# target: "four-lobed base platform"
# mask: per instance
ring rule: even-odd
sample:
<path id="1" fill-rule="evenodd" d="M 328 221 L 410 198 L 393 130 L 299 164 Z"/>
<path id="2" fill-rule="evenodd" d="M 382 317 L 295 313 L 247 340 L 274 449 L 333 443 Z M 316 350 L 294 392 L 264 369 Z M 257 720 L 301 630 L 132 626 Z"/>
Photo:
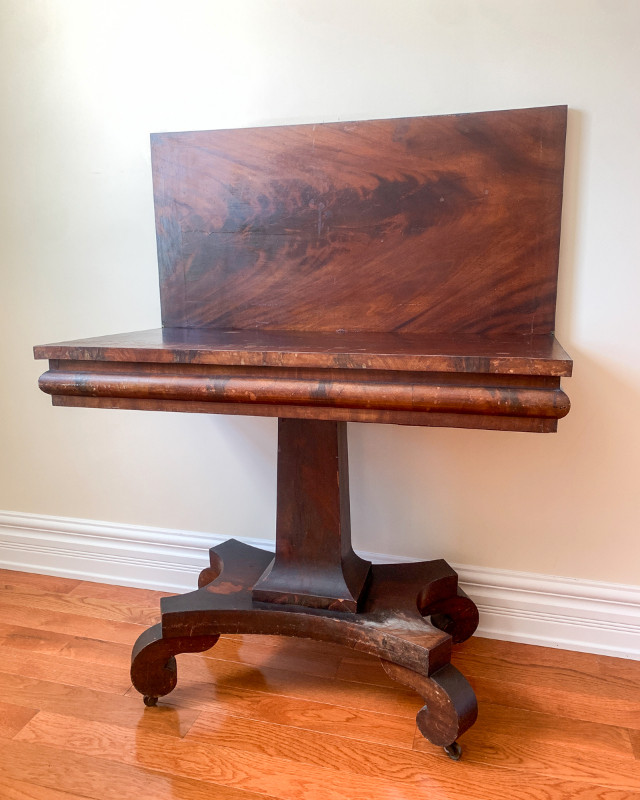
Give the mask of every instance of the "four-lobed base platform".
<path id="1" fill-rule="evenodd" d="M 450 663 L 451 643 L 463 641 L 473 634 L 478 624 L 478 609 L 457 586 L 457 576 L 445 561 L 439 560 L 409 564 L 373 565 L 357 612 L 258 602 L 252 596 L 253 586 L 273 562 L 274 554 L 232 540 L 210 550 L 211 567 L 201 572 L 198 591 L 161 600 L 162 622 L 150 628 L 140 636 L 133 649 L 131 675 L 134 686 L 144 696 L 146 705 L 153 705 L 175 687 L 177 679 L 176 653 L 201 652 L 214 647 L 221 633 L 295 636 L 333 642 L 380 657 L 383 668 L 391 677 L 418 692 L 426 702 L 417 714 L 417 725 L 423 736 L 435 745 L 441 746 L 456 760 L 461 752 L 455 740 L 474 723 L 477 713 L 476 698 L 468 682 Z"/>

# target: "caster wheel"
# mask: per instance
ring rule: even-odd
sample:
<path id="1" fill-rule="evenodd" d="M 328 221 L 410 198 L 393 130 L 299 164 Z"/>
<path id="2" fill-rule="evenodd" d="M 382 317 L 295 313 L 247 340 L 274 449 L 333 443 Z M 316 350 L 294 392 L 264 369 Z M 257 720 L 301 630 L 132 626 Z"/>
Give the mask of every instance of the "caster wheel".
<path id="1" fill-rule="evenodd" d="M 458 742 L 454 741 L 451 745 L 446 746 L 443 748 L 445 752 L 452 760 L 456 761 L 460 759 L 462 754 L 462 749 Z"/>
<path id="2" fill-rule="evenodd" d="M 146 707 L 153 707 L 157 705 L 158 700 L 158 696 L 152 696 L 146 695 L 143 697 L 143 701 Z"/>

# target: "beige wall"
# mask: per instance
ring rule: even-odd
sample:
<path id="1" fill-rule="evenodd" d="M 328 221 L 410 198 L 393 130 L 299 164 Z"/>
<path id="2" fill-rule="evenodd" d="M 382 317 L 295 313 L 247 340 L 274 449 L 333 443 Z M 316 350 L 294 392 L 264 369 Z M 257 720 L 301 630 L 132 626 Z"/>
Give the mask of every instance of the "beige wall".
<path id="1" fill-rule="evenodd" d="M 634 0 L 333 0 L 235 0 L 223 3 L 212 0 L 0 0 L 0 152 L 2 157 L 0 263 L 2 314 L 0 509 L 259 537 L 274 536 L 276 421 L 261 419 L 53 408 L 35 384 L 44 364 L 31 361 L 32 344 L 160 325 L 148 140 L 148 132 L 460 112 L 565 103 L 571 106 L 558 309 L 558 336 L 575 359 L 575 378 L 565 382 L 574 407 L 556 435 L 350 425 L 354 538 L 360 549 L 414 556 L 443 555 L 454 562 L 626 583 L 639 583 L 640 471 L 640 169 L 638 79 L 640 72 L 640 4 Z"/>

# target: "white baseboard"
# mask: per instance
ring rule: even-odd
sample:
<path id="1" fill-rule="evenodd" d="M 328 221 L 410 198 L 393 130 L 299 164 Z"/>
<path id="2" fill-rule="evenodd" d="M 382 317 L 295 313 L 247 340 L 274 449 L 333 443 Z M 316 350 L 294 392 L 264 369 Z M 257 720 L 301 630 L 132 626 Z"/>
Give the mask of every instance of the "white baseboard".
<path id="1" fill-rule="evenodd" d="M 195 589 L 197 573 L 208 564 L 208 548 L 229 537 L 216 535 L 12 512 L 0 512 L 0 566 L 5 568 L 116 584 L 180 592 Z M 461 586 L 478 605 L 481 619 L 478 635 L 491 638 L 629 658 L 640 658 L 640 587 L 452 564 L 459 574 Z M 406 558 L 367 553 L 360 554 L 375 563 L 411 561 Z M 273 550 L 272 541 L 244 539 L 246 543 Z"/>

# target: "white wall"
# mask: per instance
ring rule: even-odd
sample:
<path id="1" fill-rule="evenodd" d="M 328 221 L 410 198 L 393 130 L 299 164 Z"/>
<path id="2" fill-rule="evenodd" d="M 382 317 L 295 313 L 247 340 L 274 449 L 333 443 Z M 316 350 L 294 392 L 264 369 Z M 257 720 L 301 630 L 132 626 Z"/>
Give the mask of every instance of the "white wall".
<path id="1" fill-rule="evenodd" d="M 46 364 L 32 361 L 31 346 L 37 343 L 160 326 L 148 132 L 448 113 L 567 103 L 570 109 L 557 327 L 558 337 L 575 359 L 575 378 L 564 382 L 574 407 L 555 435 L 350 425 L 353 539 L 361 549 L 410 556 L 443 556 L 460 563 L 633 584 L 639 583 L 640 473 L 640 203 L 640 105 L 638 101 L 640 3 L 632 0 L 325 0 L 321 3 L 292 0 L 99 0 L 0 0 L 0 151 L 2 155 L 0 265 L 2 313 L 0 509 L 267 538 L 275 526 L 275 420 L 81 409 L 54 409 L 35 384 Z"/>

